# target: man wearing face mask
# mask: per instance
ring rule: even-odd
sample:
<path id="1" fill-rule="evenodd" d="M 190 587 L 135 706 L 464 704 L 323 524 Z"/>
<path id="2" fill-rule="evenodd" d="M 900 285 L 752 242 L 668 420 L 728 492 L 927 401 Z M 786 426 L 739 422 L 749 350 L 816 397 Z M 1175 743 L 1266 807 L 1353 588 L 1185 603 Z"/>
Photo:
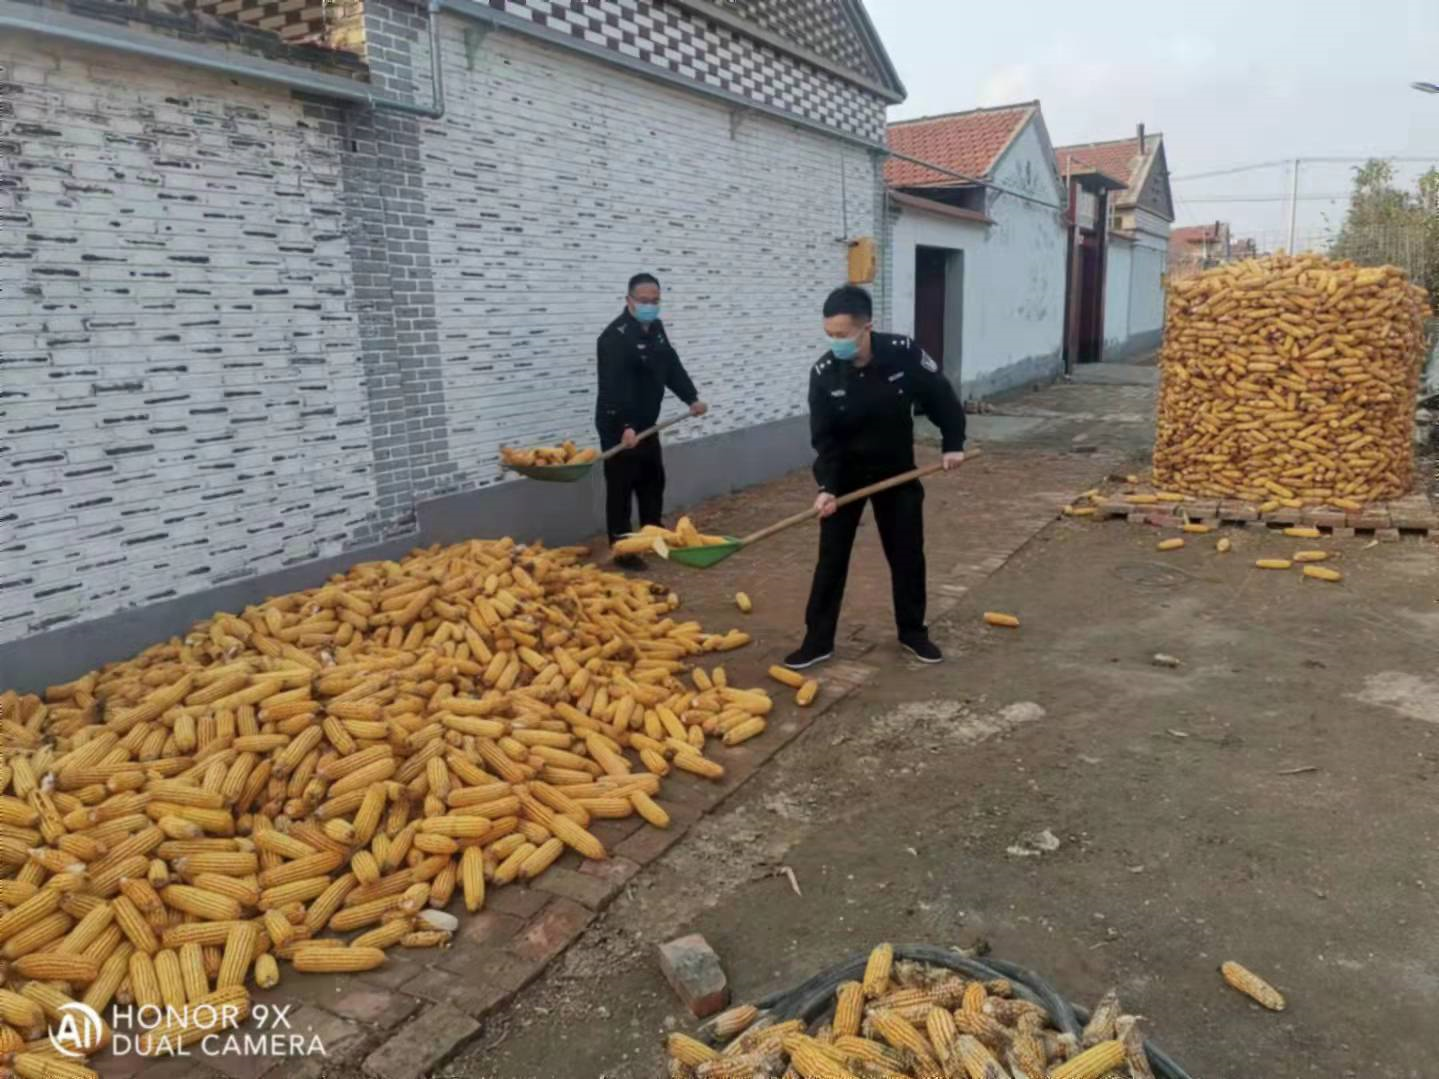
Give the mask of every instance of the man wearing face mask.
<path id="1" fill-rule="evenodd" d="M 914 468 L 913 415 L 917 403 L 941 430 L 944 469 L 956 467 L 964 460 L 965 413 L 952 387 L 935 362 L 911 338 L 872 331 L 872 300 L 866 291 L 856 286 L 843 286 L 830 294 L 823 307 L 824 327 L 831 348 L 812 369 L 809 388 L 812 441 L 817 456 L 813 468 L 819 491 L 815 504 L 821 516 L 819 552 L 806 613 L 806 634 L 801 647 L 786 658 L 786 666 L 800 670 L 832 657 L 852 547 L 865 502 L 870 501 L 891 574 L 893 603 L 900 644 L 922 662 L 937 663 L 943 658 L 925 626 L 926 586 L 923 541 L 923 486 L 916 480 L 836 510 L 836 497 Z"/>
<path id="2" fill-rule="evenodd" d="M 602 332 L 597 343 L 598 393 L 596 405 L 596 425 L 603 450 L 622 444 L 628 448 L 605 461 L 607 529 L 611 543 L 631 531 L 631 503 L 638 503 L 640 525 L 661 524 L 665 478 L 660 440 L 657 435 L 637 442 L 637 433 L 656 424 L 666 389 L 675 393 L 697 417 L 708 411 L 669 340 L 659 313 L 661 290 L 656 277 L 642 272 L 629 280 L 625 310 Z M 644 568 L 644 560 L 636 555 L 616 556 L 615 563 L 629 569 Z"/>

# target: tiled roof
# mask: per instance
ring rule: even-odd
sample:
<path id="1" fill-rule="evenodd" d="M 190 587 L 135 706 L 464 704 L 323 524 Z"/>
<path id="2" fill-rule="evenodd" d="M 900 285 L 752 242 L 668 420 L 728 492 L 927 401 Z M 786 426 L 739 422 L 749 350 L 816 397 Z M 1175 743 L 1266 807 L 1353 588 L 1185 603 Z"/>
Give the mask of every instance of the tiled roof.
<path id="1" fill-rule="evenodd" d="M 1037 109 L 1038 102 L 1024 103 L 893 123 L 888 126 L 888 144 L 892 150 L 977 178 L 987 177 L 999 157 Z M 886 162 L 886 180 L 892 187 L 947 186 L 961 182 L 950 176 L 907 162 L 891 158 Z"/>
<path id="2" fill-rule="evenodd" d="M 1207 225 L 1182 227 L 1173 229 L 1170 234 L 1170 241 L 1172 245 L 1210 241 L 1215 242 L 1223 240 L 1222 226 L 1218 223 Z"/>
<path id="3" fill-rule="evenodd" d="M 1095 169 L 1130 187 L 1138 178 L 1138 172 L 1142 163 L 1137 137 L 1122 140 L 1065 146 L 1056 149 L 1057 166 L 1061 177 L 1073 172 Z M 1152 152 L 1162 137 L 1159 133 L 1146 134 L 1146 152 Z"/>

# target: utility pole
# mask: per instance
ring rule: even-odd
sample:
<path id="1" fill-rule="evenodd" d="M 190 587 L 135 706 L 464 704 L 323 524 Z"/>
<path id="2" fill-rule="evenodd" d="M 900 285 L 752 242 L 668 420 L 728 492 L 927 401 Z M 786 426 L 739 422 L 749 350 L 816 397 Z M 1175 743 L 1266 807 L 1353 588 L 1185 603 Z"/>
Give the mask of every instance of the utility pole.
<path id="1" fill-rule="evenodd" d="M 1295 255 L 1297 204 L 1299 185 L 1299 176 L 1301 159 L 1296 158 L 1293 163 L 1293 172 L 1291 192 L 1291 200 L 1288 233 L 1288 252 L 1291 256 Z"/>

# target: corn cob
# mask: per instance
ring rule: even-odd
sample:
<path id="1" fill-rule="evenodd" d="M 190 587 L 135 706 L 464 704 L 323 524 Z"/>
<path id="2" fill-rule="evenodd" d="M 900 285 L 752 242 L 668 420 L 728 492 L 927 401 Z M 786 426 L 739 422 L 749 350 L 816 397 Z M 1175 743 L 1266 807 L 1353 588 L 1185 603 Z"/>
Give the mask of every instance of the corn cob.
<path id="1" fill-rule="evenodd" d="M 83 986 L 93 982 L 99 973 L 99 963 L 85 956 L 51 951 L 31 953 L 16 959 L 11 965 L 11 969 L 22 977 L 40 981 L 66 983 L 73 986 Z"/>
<path id="2" fill-rule="evenodd" d="M 1221 554 L 1229 552 L 1232 548 L 1232 540 L 1228 537 L 1221 537 L 1216 543 L 1216 551 Z"/>
<path id="3" fill-rule="evenodd" d="M 879 1011 L 870 1015 L 869 1022 L 874 1032 L 894 1048 L 911 1053 L 919 1062 L 935 1063 L 935 1054 L 933 1048 L 915 1026 L 895 1013 L 886 1011 Z"/>
<path id="4" fill-rule="evenodd" d="M 944 1008 L 931 1005 L 925 1016 L 925 1026 L 929 1042 L 935 1051 L 936 1058 L 941 1064 L 948 1060 L 956 1045 L 959 1034 L 952 1015 Z"/>
<path id="5" fill-rule="evenodd" d="M 1248 996 L 1267 1009 L 1275 1011 L 1284 1011 L 1286 1003 L 1282 994 L 1266 981 L 1236 962 L 1227 961 L 1221 965 L 1220 971 L 1227 984 Z"/>
<path id="6" fill-rule="evenodd" d="M 1009 628 L 1018 628 L 1020 624 L 1019 618 L 1011 614 L 990 611 L 984 613 L 983 618 L 985 622 L 991 626 Z"/>
<path id="7" fill-rule="evenodd" d="M 862 979 L 863 992 L 866 998 L 882 997 L 888 989 L 893 965 L 893 946 L 887 943 L 881 943 L 872 950 L 868 958 Z"/>
<path id="8" fill-rule="evenodd" d="M 791 1066 L 804 1079 L 858 1079 L 854 1074 L 825 1054 L 815 1045 L 806 1044 L 796 1046 L 791 1055 Z"/>
<path id="9" fill-rule="evenodd" d="M 1167 551 L 1179 549 L 1185 547 L 1185 541 L 1181 538 L 1176 537 L 1159 541 L 1156 545 L 1156 549 L 1160 551 Z"/>
<path id="10" fill-rule="evenodd" d="M 182 1017 L 146 1032 L 137 1039 L 138 1052 L 146 1056 L 154 1056 L 161 1052 L 175 1053 L 217 1031 L 235 1027 L 248 1016 L 250 1006 L 249 995 L 242 987 L 234 986 L 215 991 L 190 1005 Z"/>
<path id="11" fill-rule="evenodd" d="M 961 1034 L 956 1040 L 952 1061 L 957 1061 L 963 1075 L 971 1079 L 1009 1079 L 1003 1067 L 988 1049 L 974 1037 L 966 1034 Z"/>
<path id="12" fill-rule="evenodd" d="M 179 1009 L 184 1006 L 188 998 L 177 951 L 170 949 L 166 949 L 154 954 L 153 963 L 161 997 L 165 1005 Z"/>
<path id="13" fill-rule="evenodd" d="M 1114 1069 L 1124 1064 L 1126 1057 L 1124 1046 L 1120 1042 L 1111 1040 L 1098 1043 L 1052 1069 L 1050 1073 L 1050 1079 L 1099 1079 Z"/>
<path id="14" fill-rule="evenodd" d="M 1344 577 L 1340 571 L 1317 565 L 1305 565 L 1302 572 L 1305 577 L 1330 582 L 1338 582 Z"/>
<path id="15" fill-rule="evenodd" d="M 1255 562 L 1257 568 L 1269 570 L 1288 570 L 1291 566 L 1291 561 L 1282 559 L 1260 559 Z"/>
<path id="16" fill-rule="evenodd" d="M 304 949 L 294 957 L 295 970 L 310 973 L 343 972 L 358 972 L 374 969 L 384 963 L 385 953 L 377 948 L 336 947 Z"/>

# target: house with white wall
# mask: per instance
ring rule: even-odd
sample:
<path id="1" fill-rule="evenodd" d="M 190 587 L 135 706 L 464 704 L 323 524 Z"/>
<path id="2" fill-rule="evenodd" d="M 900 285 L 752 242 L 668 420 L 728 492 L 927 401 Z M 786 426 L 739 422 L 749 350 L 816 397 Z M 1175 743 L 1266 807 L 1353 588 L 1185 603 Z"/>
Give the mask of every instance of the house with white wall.
<path id="1" fill-rule="evenodd" d="M 1163 284 L 1168 257 L 1170 228 L 1175 218 L 1163 134 L 1146 133 L 1142 123 L 1132 138 L 1058 147 L 1057 163 L 1060 176 L 1099 171 L 1122 187 L 1109 195 L 1103 298 L 1103 359 L 1120 359 L 1157 349 L 1162 337 L 1164 311 Z"/>
<path id="2" fill-rule="evenodd" d="M 895 156 L 885 169 L 889 190 L 888 295 L 892 329 L 915 336 L 966 398 L 982 397 L 1031 382 L 1050 381 L 1061 373 L 1065 307 L 1066 193 L 1055 168 L 1055 156 L 1038 101 L 891 123 L 888 144 L 898 154 L 942 166 L 944 173 Z"/>
<path id="3" fill-rule="evenodd" d="M 644 269 L 664 282 L 666 325 L 712 413 L 673 429 L 670 495 L 679 504 L 765 479 L 808 462 L 807 371 L 823 348 L 819 309 L 826 292 L 845 279 L 851 241 L 883 235 L 885 110 L 904 90 L 859 0 L 356 0 L 322 5 L 160 0 L 0 0 L 0 145 L 0 550 L 0 687 L 42 686 L 181 631 L 198 618 L 322 581 L 336 570 L 440 540 L 508 534 L 563 543 L 593 534 L 601 517 L 597 482 L 543 492 L 500 471 L 498 446 L 593 440 L 595 338 L 621 308 L 628 277 Z M 874 288 L 884 317 L 885 267 Z"/>

